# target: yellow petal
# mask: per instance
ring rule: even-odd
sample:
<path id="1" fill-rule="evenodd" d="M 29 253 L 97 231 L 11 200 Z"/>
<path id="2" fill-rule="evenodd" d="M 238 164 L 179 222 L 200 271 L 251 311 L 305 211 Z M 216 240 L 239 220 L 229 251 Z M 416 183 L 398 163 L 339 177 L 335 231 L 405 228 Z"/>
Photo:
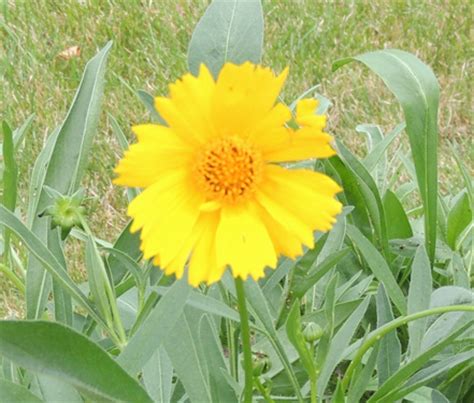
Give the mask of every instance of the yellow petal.
<path id="1" fill-rule="evenodd" d="M 215 89 L 215 83 L 209 71 L 205 65 L 201 65 L 199 75 L 196 77 L 190 74 L 186 74 L 181 79 L 170 85 L 170 93 L 169 98 L 159 97 L 155 98 L 155 107 L 163 118 L 168 124 L 170 128 L 189 141 L 201 144 L 216 133 L 211 118 L 211 107 Z"/>
<path id="2" fill-rule="evenodd" d="M 152 185 L 164 171 L 169 170 L 177 169 L 188 164 L 192 154 L 192 148 L 185 142 L 180 139 L 173 131 L 166 127 L 158 125 L 149 124 L 145 125 L 134 126 L 132 129 L 138 137 L 138 143 L 131 145 L 118 165 L 115 169 L 115 173 L 119 176 L 113 180 L 115 184 L 133 187 L 146 187 Z"/>
<path id="3" fill-rule="evenodd" d="M 197 287 L 200 283 L 205 282 L 208 284 L 214 283 L 220 279 L 225 269 L 225 265 L 218 266 L 217 263 L 215 243 L 216 232 L 219 221 L 219 213 L 215 212 L 210 214 L 202 214 L 199 223 L 199 235 L 190 260 L 189 265 L 188 280 L 191 285 Z"/>
<path id="4" fill-rule="evenodd" d="M 288 128 L 286 134 L 286 141 L 279 147 L 266 151 L 263 156 L 266 161 L 277 162 L 282 162 L 303 160 L 313 158 L 327 158 L 336 154 L 330 143 L 332 140 L 332 136 L 311 127 L 307 127 L 294 131 Z"/>
<path id="5" fill-rule="evenodd" d="M 258 203 L 258 213 L 268 232 L 271 238 L 277 253 L 288 257 L 294 259 L 302 254 L 303 252 L 301 241 L 293 234 L 277 221 Z"/>
<path id="6" fill-rule="evenodd" d="M 250 129 L 257 125 L 272 108 L 285 81 L 288 73 L 286 68 L 278 77 L 269 69 L 247 62 L 241 65 L 226 63 L 223 67 L 217 80 L 212 109 L 212 116 L 214 124 L 220 135 L 247 135 Z"/>
<path id="7" fill-rule="evenodd" d="M 230 265 L 234 277 L 239 277 L 246 279 L 250 274 L 255 280 L 263 276 L 265 267 L 276 267 L 277 257 L 273 244 L 266 228 L 256 211 L 255 206 L 250 202 L 244 205 L 233 205 L 224 206 L 221 211 L 220 221 L 217 229 L 216 240 L 217 262 L 218 267 Z"/>
<path id="8" fill-rule="evenodd" d="M 166 267 L 178 254 L 192 231 L 200 213 L 199 206 L 203 201 L 203 197 L 200 193 L 195 191 L 186 171 L 178 171 L 169 173 L 134 199 L 130 204 L 128 212 L 133 219 L 132 232 L 141 228 L 141 248 L 146 259 L 159 254 L 162 267 Z"/>
<path id="9" fill-rule="evenodd" d="M 302 221 L 308 224 L 312 230 L 327 231 L 331 229 L 336 220 L 335 216 L 341 212 L 342 204 L 333 197 L 340 189 L 337 184 L 328 177 L 322 174 L 306 170 L 288 170 L 281 167 L 268 165 L 265 170 L 266 182 L 273 190 L 272 198 L 278 203 L 290 211 Z"/>

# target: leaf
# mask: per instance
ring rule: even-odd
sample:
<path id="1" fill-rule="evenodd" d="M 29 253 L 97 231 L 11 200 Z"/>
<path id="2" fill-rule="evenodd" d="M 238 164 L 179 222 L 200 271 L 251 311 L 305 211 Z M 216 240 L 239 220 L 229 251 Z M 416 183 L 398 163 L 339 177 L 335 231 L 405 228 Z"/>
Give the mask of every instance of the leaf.
<path id="1" fill-rule="evenodd" d="M 128 255 L 132 260 L 138 260 L 142 254 L 139 247 L 140 243 L 139 233 L 130 233 L 131 220 L 125 227 L 113 245 L 113 249 L 120 251 Z M 107 258 L 108 265 L 111 269 L 114 284 L 117 285 L 123 278 L 128 271 L 127 266 L 112 254 Z"/>
<path id="2" fill-rule="evenodd" d="M 295 392 L 298 398 L 301 398 L 300 387 L 294 371 L 291 366 L 291 364 L 279 338 L 273 323 L 272 315 L 267 301 L 258 283 L 251 279 L 248 279 L 244 284 L 245 292 L 248 304 L 249 304 L 253 314 L 257 320 L 261 323 L 272 346 L 275 350 L 289 377 Z"/>
<path id="3" fill-rule="evenodd" d="M 143 377 L 144 383 L 148 392 L 154 401 L 162 403 L 169 403 L 171 398 L 173 373 L 173 369 L 172 364 L 163 346 L 158 348 L 143 369 Z"/>
<path id="4" fill-rule="evenodd" d="M 387 235 L 389 239 L 404 239 L 411 238 L 413 234 L 410 223 L 401 203 L 395 193 L 388 189 L 385 193 L 383 200 L 385 215 L 387 223 Z"/>
<path id="5" fill-rule="evenodd" d="M 26 369 L 55 377 L 73 385 L 79 390 L 98 398 L 118 402 L 148 402 L 152 401 L 138 382 L 127 374 L 110 356 L 95 343 L 70 328 L 52 322 L 36 321 L 0 321 L 0 353 Z"/>
<path id="6" fill-rule="evenodd" d="M 286 330 L 288 338 L 299 354 L 300 360 L 310 379 L 312 379 L 316 376 L 315 372 L 314 359 L 308 347 L 302 332 L 302 327 L 300 313 L 300 301 L 296 299 L 289 313 L 286 324 Z"/>
<path id="7" fill-rule="evenodd" d="M 135 374 L 139 372 L 161 345 L 180 317 L 191 289 L 190 289 L 185 278 L 175 282 L 157 304 L 143 323 L 129 341 L 127 345 L 120 355 L 117 360 L 124 369 L 131 374 Z"/>
<path id="8" fill-rule="evenodd" d="M 448 214 L 447 221 L 447 233 L 446 240 L 447 244 L 452 248 L 450 249 L 456 250 L 456 241 L 465 228 L 472 222 L 472 213 L 468 196 L 467 192 L 464 192 L 451 209 Z"/>
<path id="9" fill-rule="evenodd" d="M 472 321 L 460 327 L 449 335 L 449 336 L 442 339 L 435 345 L 430 348 L 402 367 L 383 383 L 375 393 L 368 401 L 371 403 L 387 400 L 382 400 L 387 395 L 393 391 L 396 387 L 400 385 L 432 358 L 442 351 L 448 346 L 460 335 L 468 329 L 472 325 Z"/>
<path id="10" fill-rule="evenodd" d="M 392 391 L 385 399 L 397 400 L 405 396 L 415 390 L 437 378 L 444 373 L 467 361 L 472 361 L 474 358 L 474 351 L 466 351 L 466 352 L 453 355 L 434 364 L 424 368 L 411 377 L 403 386 Z"/>
<path id="11" fill-rule="evenodd" d="M 143 90 L 137 90 L 137 92 L 136 92 L 138 96 L 149 112 L 152 120 L 161 124 L 164 125 L 166 124 L 165 120 L 162 118 L 155 107 L 154 101 L 154 97 L 147 92 Z"/>
<path id="12" fill-rule="evenodd" d="M 437 80 L 431 69 L 412 54 L 394 49 L 385 49 L 340 60 L 333 65 L 333 71 L 354 60 L 362 62 L 379 76 L 400 102 L 404 112 L 406 124 L 406 129 L 409 139 L 424 210 L 426 248 L 431 262 L 434 260 L 437 234 L 436 230 L 438 183 L 437 151 L 438 137 L 437 118 L 439 99 L 439 88 Z"/>
<path id="13" fill-rule="evenodd" d="M 369 172 L 375 169 L 380 160 L 384 157 L 386 151 L 390 145 L 394 140 L 406 127 L 405 123 L 400 123 L 389 133 L 384 137 L 378 141 L 373 140 L 373 145 L 367 155 L 362 162 L 365 166 Z M 374 125 L 360 125 L 356 127 L 356 131 L 369 133 L 373 130 L 372 127 L 376 127 L 380 131 L 379 127 Z"/>
<path id="14" fill-rule="evenodd" d="M 348 346 L 367 310 L 370 300 L 370 296 L 367 296 L 335 334 L 332 339 L 329 349 L 318 379 L 318 388 L 321 397 L 324 393 L 331 375 L 343 356 L 344 351 Z"/>
<path id="15" fill-rule="evenodd" d="M 423 244 L 417 250 L 412 266 L 410 283 L 408 295 L 407 312 L 409 314 L 429 309 L 432 290 L 431 266 Z M 426 328 L 427 318 L 424 318 L 408 323 L 409 347 L 409 355 L 411 359 L 420 353 L 421 344 Z"/>
<path id="16" fill-rule="evenodd" d="M 40 240 L 37 236 L 30 231 L 19 219 L 4 207 L 0 204 L 0 225 L 4 225 L 11 229 L 23 242 L 28 249 L 30 253 L 34 255 L 42 265 L 68 292 L 99 324 L 106 328 L 108 328 L 96 311 L 93 305 L 89 302 L 87 298 L 77 286 L 70 278 L 56 258 Z"/>
<path id="17" fill-rule="evenodd" d="M 382 385 L 391 375 L 399 369 L 401 360 L 401 345 L 395 330 L 386 335 L 379 343 L 379 353 L 377 363 L 378 385 Z M 389 299 L 383 284 L 380 284 L 377 294 L 376 300 L 377 318 L 377 326 L 378 328 L 393 320 L 394 318 Z"/>
<path id="18" fill-rule="evenodd" d="M 3 155 L 3 164 L 4 168 L 3 177 L 3 192 L 1 202 L 6 208 L 13 212 L 15 211 L 17 192 L 18 168 L 15 159 L 15 153 L 13 137 L 11 129 L 7 123 L 3 121 L 3 137 L 4 139 L 2 147 Z M 3 247 L 5 256 L 4 257 L 6 265 L 9 265 L 10 247 L 10 230 L 5 227 L 3 237 Z"/>
<path id="19" fill-rule="evenodd" d="M 15 210 L 17 194 L 17 184 L 18 170 L 14 155 L 15 154 L 12 130 L 6 122 L 3 122 L 3 156 L 4 171 L 3 176 L 3 193 L 2 204 L 11 211 Z"/>
<path id="20" fill-rule="evenodd" d="M 218 402 L 229 402 L 238 400 L 233 388 L 229 384 L 223 374 L 228 371 L 224 357 L 217 330 L 214 328 L 212 323 L 208 314 L 204 314 L 199 321 L 199 330 L 198 334 L 201 345 L 203 356 L 202 358 L 206 365 L 209 376 L 209 383 L 213 401 Z"/>
<path id="21" fill-rule="evenodd" d="M 328 256 L 324 261 L 319 264 L 315 265 L 315 267 L 311 267 L 310 271 L 301 275 L 296 275 L 299 273 L 295 273 L 294 281 L 292 290 L 297 297 L 302 298 L 310 288 L 314 286 L 317 282 L 337 264 L 345 257 L 348 255 L 350 248 L 345 248 Z"/>
<path id="22" fill-rule="evenodd" d="M 232 62 L 238 64 L 248 61 L 258 64 L 261 58 L 263 42 L 263 17 L 261 4 L 259 0 L 214 0 L 209 6 L 193 32 L 188 51 L 188 63 L 190 71 L 196 76 L 201 63 L 205 64 L 216 78 L 225 62 Z"/>
<path id="23" fill-rule="evenodd" d="M 340 142 L 336 142 L 340 153 L 340 155 L 346 165 L 356 178 L 357 181 L 369 214 L 369 218 L 377 236 L 378 243 L 386 259 L 389 257 L 389 249 L 387 231 L 387 225 L 383 205 L 378 188 L 372 177 L 361 162 Z"/>
<path id="24" fill-rule="evenodd" d="M 386 290 L 390 298 L 402 315 L 406 315 L 406 301 L 403 293 L 393 275 L 387 263 L 383 257 L 367 238 L 365 238 L 359 230 L 355 226 L 349 225 L 347 229 L 347 233 L 361 253 L 375 276 L 380 282 L 384 284 Z"/>
<path id="25" fill-rule="evenodd" d="M 357 402 L 361 401 L 361 397 L 368 388 L 373 371 L 376 365 L 379 352 L 379 347 L 375 346 L 371 351 L 369 356 L 365 365 L 358 375 L 353 378 L 354 381 L 351 385 L 348 394 L 348 402 Z"/>
<path id="26" fill-rule="evenodd" d="M 66 383 L 62 381 L 57 378 L 47 375 L 43 374 L 37 374 L 36 378 L 38 383 L 39 389 L 43 398 L 46 402 L 57 403 L 65 402 L 70 403 L 83 403 L 83 399 L 75 388 L 70 384 Z"/>
<path id="27" fill-rule="evenodd" d="M 11 402 L 34 403 L 39 403 L 44 402 L 36 396 L 32 394 L 29 390 L 22 386 L 0 378 L 0 401 L 5 402 Z"/>
<path id="28" fill-rule="evenodd" d="M 48 217 L 39 218 L 38 214 L 46 208 L 49 202 L 49 197 L 43 190 L 43 185 L 46 185 L 62 194 L 72 195 L 79 187 L 89 154 L 98 121 L 103 90 L 106 59 L 112 44 L 110 41 L 100 52 L 87 63 L 82 79 L 66 117 L 54 139 L 49 161 L 42 161 L 46 166 L 45 178 L 40 181 L 42 186 L 35 191 L 39 192 L 37 201 L 31 210 L 33 232 L 39 237 L 43 243 L 48 244 Z M 32 257 L 29 261 L 26 282 L 26 294 L 27 318 L 38 318 L 42 313 L 50 290 L 49 277 L 40 263 Z M 48 153 L 42 155 L 44 159 Z"/>
<path id="29" fill-rule="evenodd" d="M 35 117 L 34 113 L 29 116 L 28 117 L 21 126 L 13 131 L 13 140 L 15 147 L 15 149 L 18 148 L 21 144 L 23 140 Z"/>
<path id="30" fill-rule="evenodd" d="M 178 317 L 174 327 L 167 332 L 164 346 L 181 383 L 182 383 L 191 402 L 212 402 L 207 366 L 205 360 L 198 335 L 199 322 L 204 313 L 197 312 L 191 308 L 187 307 Z"/>

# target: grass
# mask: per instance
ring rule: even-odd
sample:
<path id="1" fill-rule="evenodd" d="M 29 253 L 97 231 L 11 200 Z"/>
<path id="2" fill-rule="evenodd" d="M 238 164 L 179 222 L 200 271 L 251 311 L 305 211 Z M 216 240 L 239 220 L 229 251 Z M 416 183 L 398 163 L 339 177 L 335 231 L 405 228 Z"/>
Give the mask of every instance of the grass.
<path id="1" fill-rule="evenodd" d="M 35 121 L 18 156 L 20 172 L 20 208 L 25 208 L 28 180 L 34 161 L 46 138 L 64 117 L 79 82 L 84 64 L 111 38 L 115 43 L 109 59 L 103 111 L 84 185 L 91 199 L 88 206 L 93 229 L 103 238 L 112 239 L 126 220 L 124 192 L 111 186 L 112 170 L 120 154 L 106 114 L 112 114 L 131 138 L 128 128 L 131 124 L 148 121 L 148 114 L 133 91 L 142 88 L 153 94 L 166 94 L 168 83 L 186 72 L 186 50 L 192 31 L 208 2 L 204 1 L 71 0 L 56 1 L 0 0 L 0 108 L 3 118 L 16 128 L 32 113 L 36 114 Z M 471 153 L 470 128 L 471 88 L 468 73 L 472 67 L 473 55 L 470 45 L 470 4 L 466 1 L 387 1 L 381 2 L 359 1 L 265 1 L 264 5 L 265 19 L 265 50 L 263 62 L 278 71 L 289 65 L 291 74 L 284 93 L 285 100 L 290 101 L 312 85 L 320 84 L 319 91 L 333 102 L 329 118 L 331 132 L 345 141 L 351 148 L 362 151 L 362 137 L 353 130 L 358 123 L 377 123 L 387 130 L 403 119 L 397 103 L 376 77 L 360 66 L 353 64 L 333 74 L 330 64 L 340 58 L 386 47 L 403 49 L 414 53 L 432 67 L 440 82 L 441 90 L 440 120 L 440 181 L 443 192 L 452 192 L 460 183 L 459 175 L 447 144 L 449 140 L 458 142 L 464 155 Z M 0 275 L 0 317 L 21 315 L 23 309 L 21 299 L 8 281 Z M 71 247 L 72 265 L 76 278 L 81 278 L 80 247 L 75 244 Z M 81 48 L 81 56 L 66 61 L 57 57 L 60 52 L 75 44 Z"/>

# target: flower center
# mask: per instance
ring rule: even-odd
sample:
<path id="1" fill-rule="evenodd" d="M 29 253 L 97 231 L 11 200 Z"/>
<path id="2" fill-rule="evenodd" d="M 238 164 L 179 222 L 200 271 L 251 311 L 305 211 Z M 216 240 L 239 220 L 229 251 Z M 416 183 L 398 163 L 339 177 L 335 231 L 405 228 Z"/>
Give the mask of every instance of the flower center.
<path id="1" fill-rule="evenodd" d="M 246 140 L 236 136 L 228 136 L 213 140 L 199 152 L 195 169 L 195 176 L 199 187 L 205 191 L 210 200 L 214 200 L 233 203 L 247 199 L 255 190 L 255 186 L 260 180 L 262 172 L 263 162 L 260 152 L 250 143 Z"/>

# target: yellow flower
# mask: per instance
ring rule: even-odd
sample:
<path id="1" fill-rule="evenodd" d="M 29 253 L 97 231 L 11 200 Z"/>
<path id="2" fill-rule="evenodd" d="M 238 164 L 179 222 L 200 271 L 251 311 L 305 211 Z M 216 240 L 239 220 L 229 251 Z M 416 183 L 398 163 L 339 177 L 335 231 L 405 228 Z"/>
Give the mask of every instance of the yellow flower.
<path id="1" fill-rule="evenodd" d="M 216 81 L 203 64 L 197 77 L 187 74 L 170 86 L 170 96 L 156 98 L 155 105 L 168 126 L 145 124 L 132 127 L 139 141 L 131 146 L 115 170 L 118 175 L 114 182 L 120 185 L 145 188 L 130 204 L 127 213 L 133 218 L 132 233 L 141 229 L 141 248 L 146 259 L 150 258 L 167 273 L 181 278 L 188 263 L 188 282 L 195 286 L 202 282 L 209 284 L 218 281 L 229 265 L 234 277 L 258 279 L 263 276 L 265 267 L 274 268 L 280 254 L 293 258 L 302 254 L 302 246 L 314 247 L 314 230 L 328 231 L 332 226 L 342 206 L 334 197 L 341 189 L 333 180 L 323 174 L 303 169 L 287 170 L 277 163 L 314 158 L 324 158 L 336 154 L 330 145 L 331 136 L 323 131 L 326 121 L 324 116 L 314 115 L 318 101 L 307 99 L 298 102 L 295 119 L 299 129 L 289 129 L 285 124 L 293 118 L 290 109 L 282 103 L 275 103 L 288 73 L 288 68 L 276 77 L 269 69 L 247 63 L 237 65 L 226 63 Z"/>

